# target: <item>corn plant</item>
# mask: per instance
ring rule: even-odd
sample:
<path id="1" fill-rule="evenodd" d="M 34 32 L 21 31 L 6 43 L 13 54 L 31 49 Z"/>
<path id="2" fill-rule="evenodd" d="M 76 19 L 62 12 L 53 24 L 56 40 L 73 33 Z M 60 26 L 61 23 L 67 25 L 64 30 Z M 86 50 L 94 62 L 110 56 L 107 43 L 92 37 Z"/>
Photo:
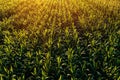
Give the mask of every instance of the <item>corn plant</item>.
<path id="1" fill-rule="evenodd" d="M 78 0 L 21 0 L 0 0 L 0 80 L 119 80 L 120 70 L 119 63 L 120 65 L 120 49 L 119 51 L 120 43 L 120 1 L 118 0 Z"/>

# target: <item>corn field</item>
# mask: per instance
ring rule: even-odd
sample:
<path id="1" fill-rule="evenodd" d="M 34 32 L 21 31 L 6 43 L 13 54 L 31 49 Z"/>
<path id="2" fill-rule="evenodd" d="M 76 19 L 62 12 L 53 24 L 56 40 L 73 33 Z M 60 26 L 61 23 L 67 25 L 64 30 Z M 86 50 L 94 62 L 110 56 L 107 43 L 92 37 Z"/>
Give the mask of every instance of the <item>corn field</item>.
<path id="1" fill-rule="evenodd" d="M 0 0 L 0 80 L 120 80 L 120 0 Z"/>

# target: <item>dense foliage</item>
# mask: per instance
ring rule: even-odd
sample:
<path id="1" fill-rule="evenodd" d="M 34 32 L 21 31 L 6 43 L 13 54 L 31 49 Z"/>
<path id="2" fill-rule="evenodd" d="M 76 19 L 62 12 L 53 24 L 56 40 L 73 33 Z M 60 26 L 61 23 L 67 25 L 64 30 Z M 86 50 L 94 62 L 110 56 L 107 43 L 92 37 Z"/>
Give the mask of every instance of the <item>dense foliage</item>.
<path id="1" fill-rule="evenodd" d="M 120 23 L 120 0 L 0 0 L 0 80 L 120 80 Z"/>

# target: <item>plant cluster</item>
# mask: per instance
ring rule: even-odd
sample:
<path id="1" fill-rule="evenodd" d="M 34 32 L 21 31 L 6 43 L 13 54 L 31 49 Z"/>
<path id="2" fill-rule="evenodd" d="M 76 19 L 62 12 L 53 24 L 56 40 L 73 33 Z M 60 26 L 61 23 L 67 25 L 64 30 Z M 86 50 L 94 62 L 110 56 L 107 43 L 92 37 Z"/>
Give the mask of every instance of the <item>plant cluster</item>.
<path id="1" fill-rule="evenodd" d="M 0 80 L 120 80 L 120 22 L 120 1 L 118 0 L 60 0 L 4 0 L 0 0 Z"/>

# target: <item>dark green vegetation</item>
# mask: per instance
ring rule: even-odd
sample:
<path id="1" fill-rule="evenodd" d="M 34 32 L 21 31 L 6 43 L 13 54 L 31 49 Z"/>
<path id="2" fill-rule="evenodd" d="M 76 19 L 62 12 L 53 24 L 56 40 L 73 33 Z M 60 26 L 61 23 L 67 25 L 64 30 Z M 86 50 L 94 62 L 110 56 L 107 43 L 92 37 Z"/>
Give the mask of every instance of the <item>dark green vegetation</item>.
<path id="1" fill-rule="evenodd" d="M 118 0 L 60 0 L 40 0 L 42 1 L 36 0 L 0 0 L 0 80 L 120 80 L 120 22 L 120 1 Z"/>

